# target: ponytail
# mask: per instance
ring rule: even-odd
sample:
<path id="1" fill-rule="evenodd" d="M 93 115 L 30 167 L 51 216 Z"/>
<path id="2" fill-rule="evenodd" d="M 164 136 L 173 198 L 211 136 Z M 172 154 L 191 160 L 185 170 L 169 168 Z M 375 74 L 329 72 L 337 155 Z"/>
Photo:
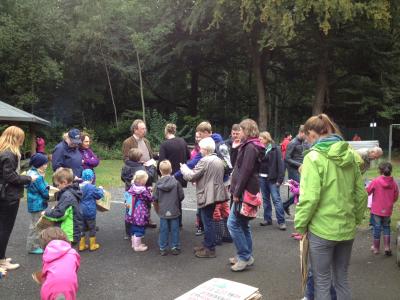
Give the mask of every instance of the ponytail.
<path id="1" fill-rule="evenodd" d="M 342 136 L 342 135 L 336 124 L 325 114 L 318 114 L 320 115 L 313 116 L 308 119 L 304 125 L 304 131 L 306 134 L 311 130 L 315 131 L 318 135 L 334 134 Z"/>
<path id="2" fill-rule="evenodd" d="M 392 166 L 390 162 L 381 162 L 378 167 L 381 175 L 387 176 L 391 176 L 392 170 Z"/>

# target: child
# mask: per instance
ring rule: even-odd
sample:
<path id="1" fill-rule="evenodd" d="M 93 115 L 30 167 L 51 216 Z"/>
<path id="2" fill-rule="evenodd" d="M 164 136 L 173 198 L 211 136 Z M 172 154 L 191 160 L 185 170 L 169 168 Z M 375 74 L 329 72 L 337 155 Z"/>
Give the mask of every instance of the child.
<path id="1" fill-rule="evenodd" d="M 37 181 L 30 183 L 27 187 L 27 199 L 28 211 L 31 216 L 31 223 L 29 227 L 29 232 L 28 232 L 26 248 L 28 253 L 35 254 L 43 254 L 43 250 L 44 249 L 40 248 L 38 232 L 35 230 L 35 226 L 39 219 L 42 213 L 48 206 L 47 202 L 49 198 L 49 186 L 44 178 L 46 170 L 48 164 L 48 160 L 47 156 L 41 153 L 35 153 L 31 158 L 29 163 L 31 168 L 26 175 L 30 176 L 34 175 L 37 176 Z"/>
<path id="2" fill-rule="evenodd" d="M 100 248 L 100 245 L 96 243 L 96 201 L 100 199 L 104 196 L 104 191 L 100 188 L 98 188 L 94 185 L 92 183 L 95 177 L 94 172 L 90 169 L 85 169 L 82 173 L 82 180 L 84 181 L 80 186 L 83 196 L 80 202 L 80 208 L 82 213 L 83 223 L 83 229 L 82 234 L 79 245 L 79 251 L 83 251 L 89 248 L 90 251 L 94 251 Z M 89 233 L 89 246 L 86 245 L 86 234 L 87 230 Z"/>
<path id="3" fill-rule="evenodd" d="M 42 246 L 45 250 L 43 256 L 43 266 L 41 272 L 32 273 L 33 278 L 37 283 L 42 284 L 41 291 L 41 299 L 44 300 L 72 300 L 76 299 L 76 296 L 78 288 L 78 279 L 77 274 L 80 264 L 80 256 L 71 246 L 66 235 L 63 230 L 57 227 L 51 227 L 41 232 L 40 237 Z"/>
<path id="4" fill-rule="evenodd" d="M 174 256 L 180 254 L 180 239 L 179 216 L 181 215 L 180 208 L 180 203 L 184 198 L 184 193 L 181 184 L 171 175 L 172 171 L 172 167 L 169 160 L 162 160 L 159 165 L 159 169 L 161 174 L 161 178 L 157 183 L 155 192 L 153 196 L 154 201 L 157 203 L 157 212 L 160 217 L 160 227 L 159 240 L 160 254 L 163 256 L 167 255 L 167 249 L 169 242 L 169 232 L 171 229 L 171 252 Z"/>
<path id="5" fill-rule="evenodd" d="M 150 216 L 150 210 L 152 199 L 150 188 L 146 187 L 146 183 L 149 177 L 146 171 L 140 170 L 135 173 L 132 181 L 132 185 L 128 192 L 131 196 L 131 201 L 126 202 L 126 214 L 125 218 L 126 222 L 130 224 L 131 230 L 131 235 L 132 247 L 134 251 L 139 252 L 145 251 L 149 248 L 144 244 L 142 244 L 142 238 L 145 234 L 145 226 L 148 224 Z"/>
<path id="6" fill-rule="evenodd" d="M 79 188 L 79 184 L 73 184 L 74 175 L 73 174 L 72 169 L 66 168 L 60 168 L 53 174 L 53 182 L 60 190 L 57 194 L 57 205 L 53 208 L 49 208 L 43 213 L 44 217 L 52 221 L 59 222 L 61 223 L 61 228 L 67 235 L 68 239 L 74 247 L 80 240 L 82 229 L 82 217 L 79 206 L 79 202 L 82 197 L 82 193 Z"/>
<path id="7" fill-rule="evenodd" d="M 390 219 L 392 212 L 394 203 L 396 202 L 399 195 L 399 188 L 391 175 L 392 169 L 392 165 L 388 162 L 383 162 L 379 164 L 379 171 L 381 175 L 372 181 L 367 188 L 368 195 L 373 194 L 372 201 L 371 212 L 373 216 L 374 238 L 371 249 L 375 255 L 379 253 L 381 232 L 383 227 L 384 241 L 384 245 L 385 255 L 390 256 L 392 255 L 390 247 Z"/>
<path id="8" fill-rule="evenodd" d="M 141 150 L 137 148 L 131 148 L 128 153 L 128 159 L 123 167 L 121 171 L 121 179 L 125 184 L 125 191 L 129 190 L 132 184 L 132 180 L 136 171 L 143 170 L 141 171 L 146 171 L 149 176 L 149 178 L 146 183 L 146 186 L 151 186 L 152 183 L 150 178 L 153 178 L 154 173 L 148 173 L 156 170 L 150 168 L 147 170 L 141 161 L 143 154 Z M 130 239 L 131 231 L 130 224 L 125 221 L 125 232 L 126 234 L 124 238 L 126 240 Z"/>

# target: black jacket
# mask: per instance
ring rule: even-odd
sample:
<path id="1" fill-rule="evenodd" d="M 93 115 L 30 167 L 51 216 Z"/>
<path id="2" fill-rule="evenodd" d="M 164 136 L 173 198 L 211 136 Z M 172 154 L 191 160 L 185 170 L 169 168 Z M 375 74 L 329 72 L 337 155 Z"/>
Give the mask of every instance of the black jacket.
<path id="1" fill-rule="evenodd" d="M 121 173 L 121 179 L 125 184 L 125 190 L 128 191 L 131 186 L 131 182 L 136 171 L 137 171 L 141 170 L 146 171 L 146 169 L 142 163 L 136 162 L 131 160 L 127 160 L 122 168 Z"/>
<path id="2" fill-rule="evenodd" d="M 268 174 L 268 180 L 282 184 L 282 183 L 284 179 L 284 164 L 282 158 L 280 147 L 277 147 L 276 144 L 272 144 L 272 147 L 270 151 L 269 150 L 267 154 L 265 154 L 261 162 L 260 167 L 260 173 L 267 174 Z"/>
<path id="3" fill-rule="evenodd" d="M 0 154 L 0 185 L 5 185 L 5 199 L 0 199 L 1 203 L 6 204 L 2 202 L 7 202 L 7 204 L 11 205 L 16 203 L 23 197 L 24 185 L 31 183 L 32 177 L 28 176 L 19 175 L 16 171 L 18 164 L 18 157 L 10 151 L 6 150 Z"/>
<path id="4" fill-rule="evenodd" d="M 73 184 L 64 188 L 57 193 L 57 205 L 53 208 L 47 208 L 45 212 L 45 216 L 54 221 L 61 223 L 61 227 L 67 235 L 69 240 L 72 242 L 79 242 L 83 228 L 83 219 L 80 208 L 79 203 L 82 198 L 82 192 L 81 192 L 78 184 Z"/>
<path id="5" fill-rule="evenodd" d="M 302 163 L 303 163 L 303 159 L 304 157 L 303 152 L 308 149 L 309 149 L 309 146 L 307 142 L 299 139 L 298 137 L 295 137 L 288 145 L 287 147 L 285 160 L 290 168 L 293 168 L 297 170 Z"/>

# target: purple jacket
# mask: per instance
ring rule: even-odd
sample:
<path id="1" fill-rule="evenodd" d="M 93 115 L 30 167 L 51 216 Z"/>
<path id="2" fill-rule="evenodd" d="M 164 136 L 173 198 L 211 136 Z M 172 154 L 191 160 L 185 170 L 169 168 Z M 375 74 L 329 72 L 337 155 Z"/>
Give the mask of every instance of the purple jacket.
<path id="1" fill-rule="evenodd" d="M 129 189 L 128 193 L 132 195 L 132 204 L 133 208 L 131 214 L 129 214 L 130 209 L 127 209 L 125 219 L 127 223 L 133 224 L 139 226 L 145 226 L 149 223 L 151 202 L 154 202 L 150 191 L 148 187 L 142 186 L 138 186 L 132 183 L 132 187 Z"/>
<path id="2" fill-rule="evenodd" d="M 80 151 L 83 161 L 83 169 L 92 169 L 98 166 L 100 162 L 99 158 L 98 158 L 90 148 L 86 149 L 81 148 Z"/>

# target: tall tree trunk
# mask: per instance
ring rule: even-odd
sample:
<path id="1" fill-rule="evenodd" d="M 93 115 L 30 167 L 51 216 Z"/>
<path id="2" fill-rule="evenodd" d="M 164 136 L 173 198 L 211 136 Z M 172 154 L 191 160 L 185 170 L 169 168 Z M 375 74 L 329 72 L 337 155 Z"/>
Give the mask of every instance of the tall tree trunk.
<path id="1" fill-rule="evenodd" d="M 313 115 L 321 114 L 324 110 L 325 103 L 329 102 L 328 101 L 328 93 L 329 87 L 328 80 L 328 76 L 329 58 L 328 49 L 326 45 L 326 36 L 321 36 L 321 41 L 323 49 L 321 54 L 319 68 L 317 76 L 316 85 L 316 90 L 315 97 L 313 103 Z M 321 35 L 324 35 L 322 32 Z"/>
<path id="2" fill-rule="evenodd" d="M 143 119 L 144 123 L 146 123 L 145 108 L 144 96 L 143 85 L 142 73 L 140 60 L 138 51 L 136 49 L 136 55 L 138 67 L 139 76 L 140 86 L 140 93 L 141 97 L 142 109 Z"/>
<path id="3" fill-rule="evenodd" d="M 199 76 L 199 71 L 197 66 L 193 66 L 190 70 L 191 80 L 191 87 L 190 100 L 189 111 L 189 115 L 194 116 L 196 116 L 198 112 L 198 100 L 199 94 L 198 90 Z"/>
<path id="4" fill-rule="evenodd" d="M 100 49 L 102 57 L 103 62 L 105 69 L 110 92 L 112 103 L 113 104 L 114 114 L 116 126 L 118 129 L 118 120 L 117 111 L 114 98 L 112 87 L 110 79 L 109 71 L 106 59 L 105 58 L 101 44 L 100 45 Z"/>
<path id="5" fill-rule="evenodd" d="M 262 52 L 258 50 L 258 46 L 256 43 L 252 43 L 251 48 L 253 67 L 253 71 L 256 82 L 257 89 L 258 107 L 258 113 L 259 111 L 258 120 L 258 125 L 260 130 L 266 130 L 268 122 L 268 111 L 267 96 L 265 88 L 265 83 L 263 73 L 266 70 L 263 70 L 262 56 Z"/>

